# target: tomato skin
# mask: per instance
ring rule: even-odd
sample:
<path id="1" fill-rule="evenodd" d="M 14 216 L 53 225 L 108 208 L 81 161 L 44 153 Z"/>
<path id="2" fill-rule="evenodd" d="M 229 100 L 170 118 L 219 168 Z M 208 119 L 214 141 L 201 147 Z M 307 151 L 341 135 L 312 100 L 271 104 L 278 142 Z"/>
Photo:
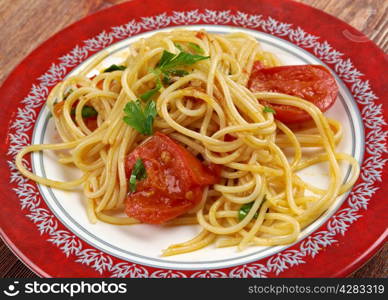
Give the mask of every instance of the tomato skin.
<path id="1" fill-rule="evenodd" d="M 210 164 L 207 168 L 208 170 L 218 178 L 220 178 L 222 170 L 222 166 L 218 164 L 210 163 Z"/>
<path id="2" fill-rule="evenodd" d="M 253 65 L 252 72 L 258 71 L 266 67 L 264 65 L 261 61 L 257 60 L 259 61 L 255 61 Z"/>
<path id="3" fill-rule="evenodd" d="M 129 197 L 128 197 L 125 210 L 126 214 L 139 220 L 144 223 L 153 224 L 161 224 L 167 221 L 175 218 L 192 209 L 195 205 L 192 201 L 184 199 L 177 199 L 165 196 L 162 192 L 140 191 Z M 201 199 L 202 195 L 202 188 L 196 188 L 195 193 L 196 199 Z"/>
<path id="4" fill-rule="evenodd" d="M 248 84 L 248 88 L 255 92 L 265 91 L 270 92 L 277 92 L 299 97 L 304 99 L 314 104 L 323 112 L 327 111 L 334 103 L 338 94 L 338 87 L 334 78 L 326 68 L 320 65 L 307 65 L 285 66 L 267 68 L 263 68 L 261 64 L 255 63 Z M 270 106 L 276 111 L 275 118 L 285 123 L 293 123 L 306 121 L 311 119 L 310 115 L 301 109 L 287 105 L 269 104 L 262 101 L 265 105 Z"/>
<path id="5" fill-rule="evenodd" d="M 128 216 L 133 217 L 144 223 L 157 224 L 163 223 L 187 212 L 194 207 L 201 201 L 204 187 L 207 185 L 217 183 L 220 175 L 203 166 L 200 161 L 184 148 L 172 139 L 161 133 L 157 132 L 154 136 L 150 138 L 129 154 L 126 161 L 126 174 L 128 179 L 138 158 L 142 159 L 147 175 L 145 179 L 137 182 L 137 190 L 133 193 L 129 193 L 126 202 L 126 207 L 125 211 Z"/>

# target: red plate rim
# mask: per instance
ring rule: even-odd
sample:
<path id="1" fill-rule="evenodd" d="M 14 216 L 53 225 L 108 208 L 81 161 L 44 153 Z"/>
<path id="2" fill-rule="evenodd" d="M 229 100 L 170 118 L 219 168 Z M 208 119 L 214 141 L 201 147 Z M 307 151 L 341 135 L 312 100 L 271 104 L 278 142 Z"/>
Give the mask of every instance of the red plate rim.
<path id="1" fill-rule="evenodd" d="M 4 179 L 0 183 L 2 209 L 0 213 L 1 237 L 12 250 L 31 270 L 44 277 L 284 277 L 343 277 L 354 271 L 369 259 L 385 241 L 387 236 L 387 214 L 383 197 L 388 191 L 384 182 L 387 178 L 388 170 L 383 168 L 387 159 L 386 138 L 388 133 L 385 121 L 387 114 L 385 99 L 388 90 L 383 81 L 383 71 L 387 69 L 387 56 L 371 41 L 361 33 L 345 23 L 323 12 L 303 4 L 285 0 L 262 0 L 258 1 L 240 0 L 192 1 L 166 0 L 156 6 L 152 0 L 136 0 L 111 7 L 89 16 L 59 32 L 41 45 L 20 63 L 9 76 L 0 89 L 3 106 L 1 111 L 0 136 L 5 142 L 0 147 L 0 169 Z M 22 145 L 27 143 L 32 130 L 28 127 L 39 110 L 49 89 L 75 66 L 97 51 L 130 35 L 173 25 L 184 25 L 188 24 L 217 24 L 246 27 L 272 34 L 289 41 L 310 52 L 329 65 L 342 79 L 352 93 L 362 114 L 366 139 L 366 150 L 360 178 L 348 198 L 334 215 L 310 236 L 285 250 L 270 257 L 241 266 L 214 270 L 168 270 L 139 265 L 124 261 L 99 251 L 73 235 L 50 212 L 37 191 L 36 184 L 17 176 L 12 162 L 15 154 Z"/>

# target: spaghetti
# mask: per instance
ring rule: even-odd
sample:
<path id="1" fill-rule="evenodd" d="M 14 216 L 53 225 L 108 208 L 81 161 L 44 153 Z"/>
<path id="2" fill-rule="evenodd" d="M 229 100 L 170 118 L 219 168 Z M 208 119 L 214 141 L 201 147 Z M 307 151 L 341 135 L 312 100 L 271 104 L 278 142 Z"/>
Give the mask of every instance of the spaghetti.
<path id="1" fill-rule="evenodd" d="M 198 224 L 203 228 L 200 234 L 189 241 L 174 245 L 163 251 L 163 255 L 174 255 L 194 251 L 215 242 L 217 247 L 237 246 L 240 250 L 252 245 L 268 246 L 289 244 L 295 241 L 303 228 L 310 224 L 332 205 L 336 198 L 350 189 L 358 177 L 360 167 L 353 157 L 335 150 L 342 137 L 341 123 L 327 118 L 316 105 L 299 97 L 272 91 L 253 91 L 247 88 L 255 62 L 259 61 L 264 68 L 279 67 L 280 63 L 274 54 L 262 50 L 259 43 L 249 35 L 238 33 L 222 35 L 184 30 L 175 30 L 156 34 L 131 45 L 128 57 L 122 65 L 92 77 L 85 76 L 104 59 L 104 55 L 97 58 L 80 74 L 66 79 L 55 86 L 47 100 L 47 105 L 52 112 L 57 131 L 64 142 L 56 144 L 32 145 L 25 148 L 17 155 L 16 165 L 23 175 L 41 184 L 60 189 L 71 189 L 82 184 L 90 221 L 94 223 L 98 220 L 116 225 L 127 225 L 139 223 L 136 218 L 116 216 L 124 211 L 130 188 L 125 164 L 127 155 L 150 138 L 123 121 L 125 114 L 124 109 L 129 102 L 134 103 L 142 96 L 154 99 L 156 114 L 152 128 L 153 132 L 161 132 L 178 142 L 205 164 L 216 164 L 222 167 L 219 182 L 204 187 L 200 203 L 186 213 L 165 223 L 171 226 Z M 44 150 L 66 150 L 67 154 L 59 158 L 60 163 L 73 165 L 84 173 L 82 177 L 73 181 L 61 182 L 40 177 L 29 171 L 23 164 L 23 158 L 27 153 Z M 329 167 L 329 183 L 327 189 L 321 189 L 303 181 L 298 172 L 308 167 L 325 161 Z M 149 70 L 161 69 L 161 60 L 167 51 L 176 58 L 181 53 L 190 53 L 200 59 L 168 74 L 160 83 L 160 73 Z M 279 121 L 271 107 L 290 106 L 306 112 L 312 121 L 297 126 Z M 348 163 L 352 170 L 349 180 L 344 184 L 339 165 L 341 161 Z M 310 157 L 305 149 L 314 149 L 318 154 Z M 291 160 L 286 153 L 292 153 Z"/>

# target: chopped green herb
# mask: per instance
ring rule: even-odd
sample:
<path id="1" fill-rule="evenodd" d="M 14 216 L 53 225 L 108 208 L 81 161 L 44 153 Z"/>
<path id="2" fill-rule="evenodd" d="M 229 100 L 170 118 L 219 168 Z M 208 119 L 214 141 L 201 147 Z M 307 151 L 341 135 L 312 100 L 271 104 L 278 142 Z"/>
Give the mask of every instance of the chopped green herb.
<path id="1" fill-rule="evenodd" d="M 82 109 L 82 113 L 81 113 L 83 118 L 85 118 L 94 117 L 98 115 L 98 112 L 93 108 L 95 107 L 89 106 L 84 106 Z"/>
<path id="2" fill-rule="evenodd" d="M 146 92 L 139 96 L 140 99 L 145 102 L 152 98 L 160 89 L 162 86 L 161 82 L 160 81 L 158 77 L 157 81 L 156 86 L 152 89 Z"/>
<path id="3" fill-rule="evenodd" d="M 164 75 L 163 74 L 162 79 L 163 84 L 168 85 L 171 83 L 171 77 L 170 79 L 169 75 Z"/>
<path id="4" fill-rule="evenodd" d="M 181 77 L 189 74 L 189 72 L 185 70 L 173 70 L 169 72 L 170 74 L 174 76 L 178 76 Z"/>
<path id="5" fill-rule="evenodd" d="M 136 190 L 136 176 L 137 175 L 131 174 L 129 182 L 130 188 L 132 192 L 135 192 Z"/>
<path id="6" fill-rule="evenodd" d="M 247 216 L 251 209 L 254 203 L 254 201 L 245 204 L 240 207 L 238 214 L 238 218 L 240 221 L 244 219 Z M 254 218 L 257 218 L 258 216 L 259 211 L 262 205 L 266 200 L 265 196 L 261 204 L 258 209 L 254 215 Z"/>
<path id="7" fill-rule="evenodd" d="M 157 66 L 157 67 L 162 73 L 164 72 L 168 72 L 178 67 L 182 66 L 191 65 L 199 61 L 210 58 L 210 56 L 203 56 L 199 55 L 191 54 L 187 52 L 181 52 L 177 55 L 176 55 L 165 50 L 164 51 L 162 57 Z"/>
<path id="8" fill-rule="evenodd" d="M 136 190 L 136 182 L 139 181 L 143 180 L 147 178 L 147 175 L 145 167 L 142 160 L 140 159 L 141 158 L 137 159 L 135 164 L 132 170 L 129 181 L 130 188 L 131 192 L 135 192 Z"/>
<path id="9" fill-rule="evenodd" d="M 250 211 L 252 207 L 254 202 L 250 202 L 250 203 L 245 204 L 241 206 L 238 213 L 238 217 L 240 221 L 244 219 L 248 214 Z M 258 214 L 257 211 L 254 216 L 254 218 L 257 218 Z"/>
<path id="10" fill-rule="evenodd" d="M 98 115 L 98 112 L 93 108 L 95 107 L 85 105 L 82 109 L 82 111 L 81 113 L 83 118 L 87 118 L 94 117 Z M 71 113 L 71 115 L 75 115 L 75 108 L 72 108 Z"/>
<path id="11" fill-rule="evenodd" d="M 109 72 L 111 72 L 119 70 L 125 70 L 126 68 L 127 67 L 123 65 L 119 65 L 113 64 L 111 66 L 104 70 L 104 73 Z"/>
<path id="12" fill-rule="evenodd" d="M 199 54 L 202 55 L 204 54 L 204 50 L 201 47 L 194 43 L 191 42 L 188 44 L 189 46 L 194 52 Z"/>
<path id="13" fill-rule="evenodd" d="M 162 73 L 162 81 L 164 84 L 168 84 L 171 82 L 170 75 L 182 77 L 190 73 L 186 70 L 178 69 L 176 68 L 194 64 L 201 60 L 208 59 L 210 56 L 203 56 L 199 55 L 191 54 L 182 50 L 178 55 L 174 54 L 165 50 L 164 50 L 161 58 L 156 67 L 152 72 L 158 76 Z"/>
<path id="14" fill-rule="evenodd" d="M 174 43 L 175 47 L 181 51 L 184 51 L 182 46 L 180 44 L 176 43 Z"/>
<path id="15" fill-rule="evenodd" d="M 185 70 L 173 70 L 168 73 L 163 74 L 162 79 L 163 84 L 164 84 L 168 85 L 172 83 L 172 81 L 170 77 L 170 75 L 181 77 L 182 77 L 189 74 L 189 72 Z"/>
<path id="16" fill-rule="evenodd" d="M 165 50 L 164 50 L 161 58 L 156 67 L 157 67 L 157 71 L 158 69 L 162 69 L 160 68 L 165 65 L 173 59 L 176 55 L 172 53 Z"/>
<path id="17" fill-rule="evenodd" d="M 143 110 L 140 100 L 128 102 L 125 107 L 124 111 L 126 115 L 123 119 L 128 125 L 132 127 L 140 133 L 146 135 L 153 135 L 153 125 L 154 119 L 157 113 L 156 109 L 156 105 L 154 101 L 148 101 Z"/>
<path id="18" fill-rule="evenodd" d="M 264 106 L 263 111 L 264 112 L 276 114 L 276 112 L 273 108 L 268 106 Z"/>

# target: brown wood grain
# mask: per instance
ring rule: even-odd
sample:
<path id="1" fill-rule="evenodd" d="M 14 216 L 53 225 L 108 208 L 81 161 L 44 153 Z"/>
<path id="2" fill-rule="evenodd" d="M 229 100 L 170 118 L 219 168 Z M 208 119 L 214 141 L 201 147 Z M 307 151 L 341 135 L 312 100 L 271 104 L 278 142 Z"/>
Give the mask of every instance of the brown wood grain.
<path id="1" fill-rule="evenodd" d="M 12 70 L 24 57 L 41 43 L 60 30 L 78 20 L 102 9 L 126 1 L 122 0 L 0 0 L 0 86 Z M 388 47 L 387 27 L 388 0 L 295 0 L 322 10 L 348 23 L 365 34 L 387 53 Z M 0 241 L 0 277 L 36 277 L 36 275 L 31 271 Z M 388 242 L 384 247 L 368 262 L 350 277 L 388 277 L 388 267 L 387 263 L 388 253 Z"/>

